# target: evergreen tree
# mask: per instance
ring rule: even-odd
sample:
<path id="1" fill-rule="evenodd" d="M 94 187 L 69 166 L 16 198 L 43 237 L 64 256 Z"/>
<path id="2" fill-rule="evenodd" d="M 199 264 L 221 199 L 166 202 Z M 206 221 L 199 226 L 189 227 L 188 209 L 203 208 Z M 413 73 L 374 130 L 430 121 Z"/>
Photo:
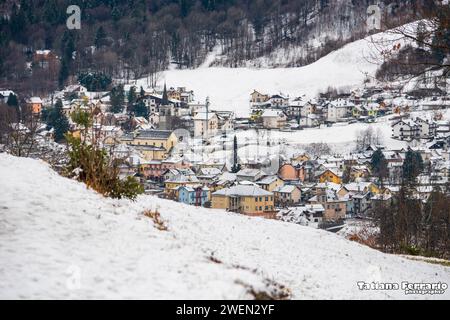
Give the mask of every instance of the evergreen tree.
<path id="1" fill-rule="evenodd" d="M 63 88 L 65 83 L 65 82 L 69 76 L 69 62 L 63 57 L 61 62 L 61 66 L 59 71 L 58 82 L 60 88 Z"/>
<path id="2" fill-rule="evenodd" d="M 100 48 L 103 44 L 104 45 L 106 37 L 106 33 L 103 27 L 104 26 L 100 26 L 97 30 L 95 37 L 94 44 L 96 48 Z"/>
<path id="3" fill-rule="evenodd" d="M 62 100 L 58 99 L 53 109 L 49 112 L 48 116 L 47 123 L 50 126 L 54 129 L 54 138 L 56 142 L 64 140 L 64 136 L 70 128 L 68 120 L 63 111 L 63 107 Z"/>
<path id="4" fill-rule="evenodd" d="M 7 105 L 12 107 L 16 107 L 17 109 L 18 105 L 18 101 L 17 96 L 12 93 L 10 93 L 7 100 Z"/>
<path id="5" fill-rule="evenodd" d="M 133 114 L 137 117 L 143 117 L 147 119 L 148 119 L 149 115 L 149 111 L 147 107 L 143 101 L 140 101 L 140 102 L 134 105 L 133 106 Z"/>
<path id="6" fill-rule="evenodd" d="M 115 23 L 116 23 L 120 20 L 121 16 L 121 12 L 118 8 L 118 7 L 115 6 L 111 11 L 111 16 L 114 22 Z"/>
<path id="7" fill-rule="evenodd" d="M 119 85 L 111 89 L 110 95 L 111 107 L 111 112 L 115 113 L 119 113 L 123 111 L 124 105 L 124 100 L 125 96 L 124 92 L 123 87 L 122 85 Z"/>
<path id="8" fill-rule="evenodd" d="M 233 160 L 232 173 L 236 173 L 240 171 L 241 167 L 241 166 L 238 162 L 238 147 L 237 138 L 238 137 L 234 136 L 233 147 Z"/>
<path id="9" fill-rule="evenodd" d="M 135 88 L 136 87 L 132 86 L 129 91 L 128 94 L 127 98 L 128 102 L 128 107 L 130 107 L 135 104 L 136 100 L 136 93 Z"/>
<path id="10" fill-rule="evenodd" d="M 380 149 L 378 149 L 372 154 L 371 161 L 371 166 L 373 175 L 374 175 L 378 178 L 381 183 L 382 185 L 383 183 L 383 179 L 387 177 L 388 173 L 387 162 L 384 156 L 384 155 Z"/>
<path id="11" fill-rule="evenodd" d="M 403 168 L 403 182 L 409 184 L 413 184 L 418 175 L 422 172 L 424 168 L 424 164 L 421 156 L 419 152 L 415 152 L 410 147 L 407 152 L 404 160 L 402 170 Z"/>

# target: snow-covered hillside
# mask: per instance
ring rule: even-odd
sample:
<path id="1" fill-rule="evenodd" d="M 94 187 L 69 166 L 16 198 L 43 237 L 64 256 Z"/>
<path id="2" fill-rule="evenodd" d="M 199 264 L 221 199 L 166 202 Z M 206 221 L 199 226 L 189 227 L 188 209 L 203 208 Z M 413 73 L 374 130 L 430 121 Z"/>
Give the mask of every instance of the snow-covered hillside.
<path id="1" fill-rule="evenodd" d="M 247 116 L 250 108 L 250 93 L 254 90 L 274 94 L 281 93 L 295 97 L 304 95 L 308 98 L 315 97 L 319 92 L 324 91 L 331 86 L 337 88 L 351 88 L 357 86 L 361 87 L 365 79 L 374 75 L 378 66 L 373 56 L 377 51 L 374 46 L 373 41 L 379 46 L 384 40 L 389 47 L 398 36 L 388 33 L 381 33 L 353 42 L 307 66 L 294 68 L 283 68 L 265 69 L 243 68 L 209 67 L 207 63 L 196 69 L 180 70 L 174 69 L 166 71 L 161 75 L 159 83 L 163 85 L 165 81 L 168 86 L 184 86 L 195 91 L 197 101 L 204 102 L 206 97 L 210 97 L 213 109 L 222 110 L 234 110 L 238 116 Z M 147 86 L 147 79 L 138 80 L 138 86 Z M 205 61 L 212 61 L 215 57 L 208 57 Z M 212 54 L 218 54 L 214 50 Z"/>
<path id="2" fill-rule="evenodd" d="M 83 184 L 60 177 L 41 161 L 0 154 L 0 298 L 152 298 L 159 299 L 176 298 L 194 299 L 251 298 L 247 286 L 262 290 L 269 290 L 266 278 L 290 288 L 293 299 L 330 298 L 336 299 L 389 298 L 450 298 L 450 290 L 443 295 L 406 295 L 401 291 L 359 291 L 356 281 L 409 282 L 450 282 L 450 268 L 419 262 L 381 253 L 326 232 L 281 222 L 247 217 L 215 210 L 196 208 L 144 195 L 135 202 L 107 199 L 86 188 Z M 168 226 L 168 232 L 154 228 L 152 220 L 141 213 L 145 210 L 154 209 L 159 205 L 162 217 Z"/>

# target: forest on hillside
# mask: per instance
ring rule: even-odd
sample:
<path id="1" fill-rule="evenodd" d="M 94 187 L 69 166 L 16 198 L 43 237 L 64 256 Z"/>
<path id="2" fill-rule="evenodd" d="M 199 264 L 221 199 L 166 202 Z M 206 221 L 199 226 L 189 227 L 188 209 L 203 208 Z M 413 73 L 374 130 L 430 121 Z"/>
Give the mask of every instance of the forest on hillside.
<path id="1" fill-rule="evenodd" d="M 193 68 L 199 66 L 213 48 L 219 46 L 223 57 L 215 63 L 231 67 L 241 66 L 257 58 L 268 56 L 281 48 L 297 48 L 298 53 L 282 66 L 297 66 L 309 63 L 350 41 L 361 38 L 367 33 L 365 27 L 367 6 L 373 1 L 339 0 L 35 0 L 5 0 L 0 5 L 0 85 L 17 91 L 37 94 L 49 92 L 76 78 L 80 73 L 88 71 L 105 74 L 109 77 L 134 79 L 149 75 L 153 85 L 156 78 L 151 76 L 164 69 L 171 63 L 180 68 Z M 404 23 L 413 19 L 415 11 L 429 1 L 421 0 L 395 1 L 384 1 L 384 20 L 388 20 L 391 25 Z M 70 30 L 66 28 L 67 6 L 76 4 L 81 8 L 81 30 Z M 57 55 L 57 64 L 51 68 L 44 68 L 33 60 L 36 50 L 50 50 Z"/>

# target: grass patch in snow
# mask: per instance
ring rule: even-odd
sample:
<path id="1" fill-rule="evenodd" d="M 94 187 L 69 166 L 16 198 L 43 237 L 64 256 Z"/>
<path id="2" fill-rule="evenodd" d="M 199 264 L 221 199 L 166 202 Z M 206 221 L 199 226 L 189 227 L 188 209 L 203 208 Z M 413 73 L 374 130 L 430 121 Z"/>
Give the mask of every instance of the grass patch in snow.
<path id="1" fill-rule="evenodd" d="M 158 230 L 163 231 L 168 231 L 168 228 L 166 224 L 162 219 L 158 210 L 148 210 L 143 213 L 144 215 L 145 216 L 153 220 L 154 225 Z"/>
<path id="2" fill-rule="evenodd" d="M 268 279 L 264 279 L 265 286 L 262 288 L 255 288 L 254 286 L 244 283 L 243 281 L 237 280 L 236 283 L 242 285 L 246 289 L 248 294 L 252 296 L 254 300 L 289 300 L 291 297 L 291 291 L 287 287 L 272 280 Z"/>
<path id="3" fill-rule="evenodd" d="M 427 263 L 439 265 L 446 267 L 450 267 L 450 261 L 448 260 L 433 258 L 422 257 L 414 256 L 403 255 L 403 257 L 410 260 L 417 261 L 425 262 Z"/>
<path id="4" fill-rule="evenodd" d="M 291 298 L 291 290 L 285 286 L 273 280 L 264 277 L 263 282 L 264 286 L 260 288 L 257 288 L 240 280 L 236 280 L 235 283 L 243 286 L 246 290 L 249 295 L 253 297 L 254 300 L 287 300 Z M 229 267 L 236 269 L 245 270 L 255 274 L 259 274 L 258 269 L 252 269 L 238 264 L 234 264 Z M 219 264 L 224 264 L 224 262 L 215 256 L 214 251 L 208 256 L 208 260 L 214 263 Z"/>

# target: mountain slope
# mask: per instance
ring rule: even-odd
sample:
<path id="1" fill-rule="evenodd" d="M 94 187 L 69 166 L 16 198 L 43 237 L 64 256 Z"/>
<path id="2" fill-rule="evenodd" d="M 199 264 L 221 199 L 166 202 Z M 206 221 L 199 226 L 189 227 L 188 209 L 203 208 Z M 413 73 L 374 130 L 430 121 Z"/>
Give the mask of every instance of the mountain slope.
<path id="1" fill-rule="evenodd" d="M 413 261 L 375 251 L 326 232 L 281 222 L 247 217 L 215 210 L 196 208 L 143 195 L 135 202 L 107 199 L 86 188 L 83 184 L 60 177 L 40 161 L 0 154 L 0 261 L 0 298 L 156 298 L 230 299 L 251 298 L 246 287 L 251 286 L 263 291 L 272 290 L 265 279 L 270 279 L 289 288 L 294 299 L 329 298 L 333 299 L 392 298 L 450 298 L 450 291 L 441 296 L 404 295 L 403 291 L 359 291 L 356 281 L 411 282 L 450 282 L 450 268 Z M 161 231 L 153 227 L 150 219 L 142 215 L 143 210 L 154 209 L 158 205 L 169 230 Z"/>
<path id="2" fill-rule="evenodd" d="M 348 44 L 311 64 L 302 67 L 265 69 L 243 68 L 209 67 L 205 64 L 198 68 L 184 70 L 172 69 L 161 73 L 160 84 L 166 82 L 168 86 L 183 86 L 193 90 L 196 95 L 196 100 L 203 102 L 208 95 L 213 109 L 222 110 L 234 110 L 238 116 L 247 116 L 250 108 L 250 95 L 255 89 L 261 92 L 273 94 L 281 93 L 295 97 L 304 95 L 308 98 L 312 98 L 329 87 L 350 89 L 354 87 L 362 87 L 365 79 L 374 77 L 376 71 L 379 65 L 378 60 L 374 57 L 378 52 L 376 46 L 385 41 L 387 46 L 391 46 L 393 41 L 399 36 L 387 33 L 380 33 Z M 147 86 L 147 79 L 140 79 L 138 85 Z M 213 61 L 215 57 L 207 57 L 206 61 Z M 212 55 L 218 53 L 214 50 Z"/>

